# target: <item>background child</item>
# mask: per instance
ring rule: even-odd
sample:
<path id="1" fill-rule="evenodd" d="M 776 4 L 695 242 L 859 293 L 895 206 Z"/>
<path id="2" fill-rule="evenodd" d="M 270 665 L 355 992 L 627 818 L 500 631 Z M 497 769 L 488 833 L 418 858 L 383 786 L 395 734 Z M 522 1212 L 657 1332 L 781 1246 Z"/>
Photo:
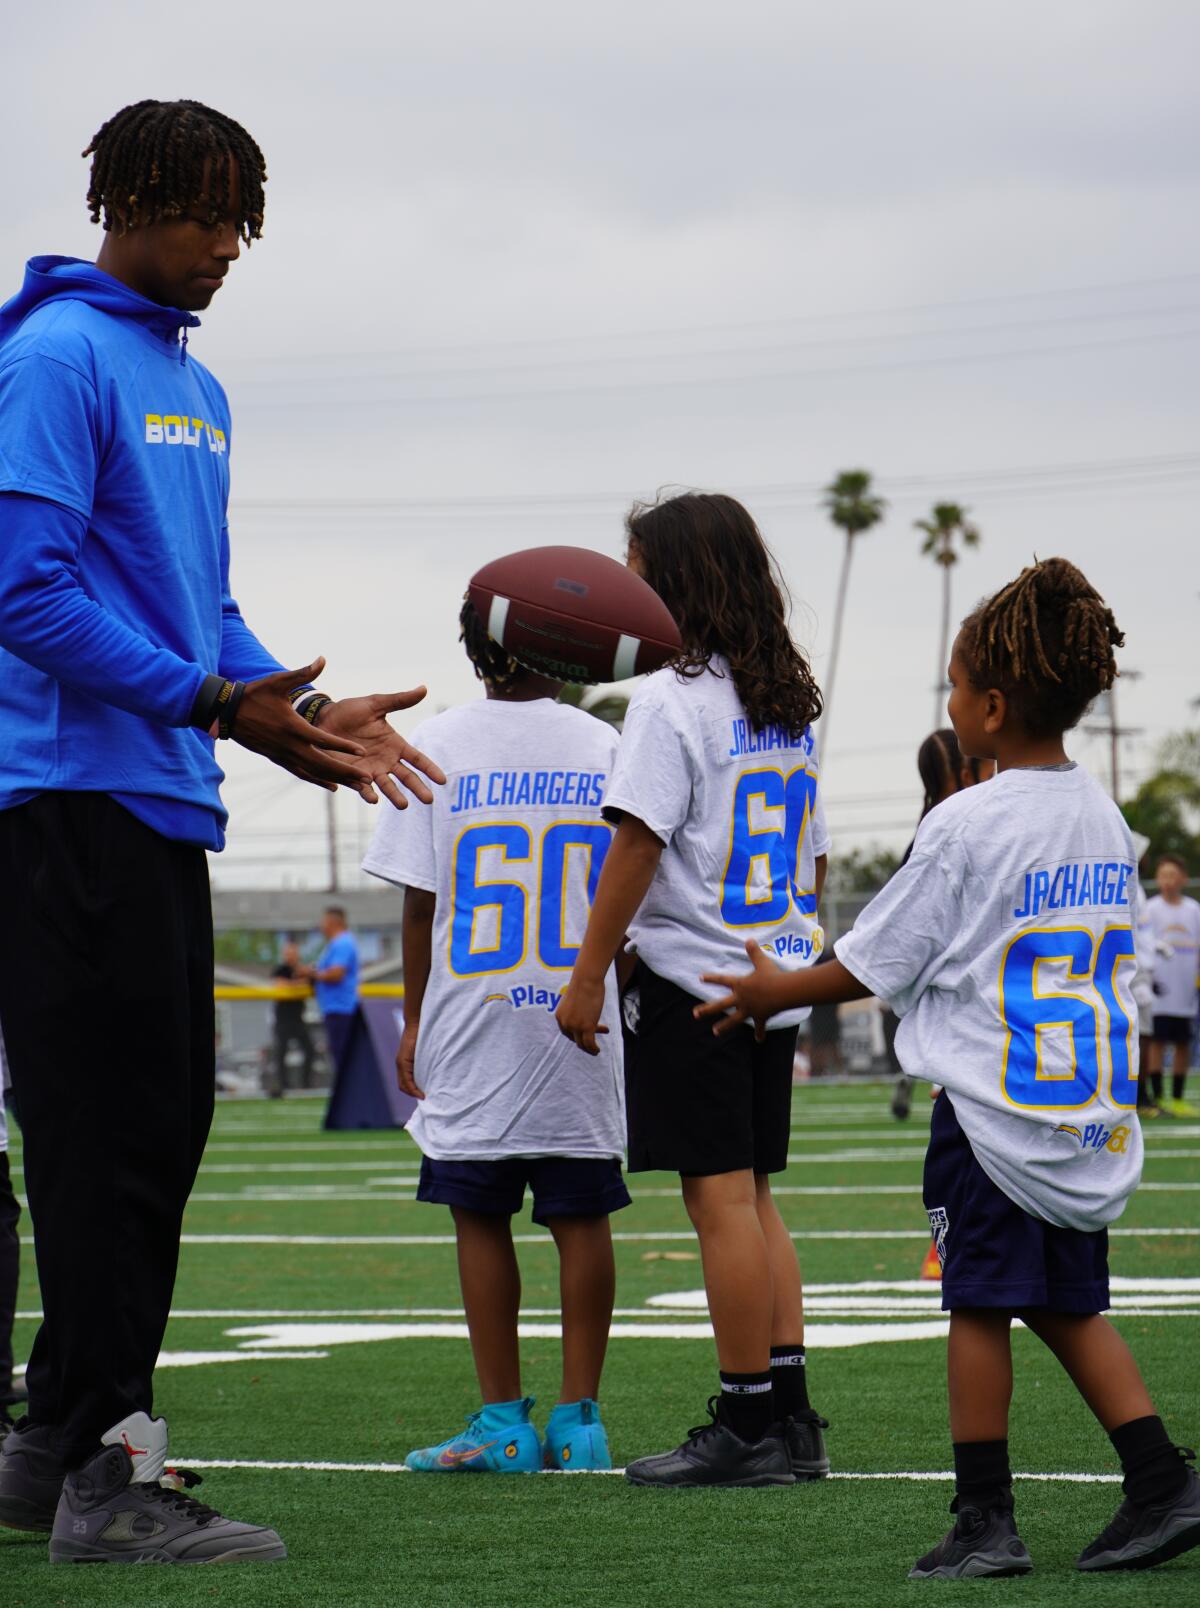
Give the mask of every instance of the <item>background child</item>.
<path id="1" fill-rule="evenodd" d="M 991 761 L 964 757 L 952 728 L 941 728 L 926 736 L 917 751 L 917 766 L 923 789 L 923 804 L 920 820 L 924 819 L 934 807 L 957 792 L 991 778 L 995 768 Z M 891 1107 L 892 1115 L 900 1120 L 907 1119 L 911 1109 L 912 1079 L 905 1074 L 895 1053 L 895 1039 L 899 1018 L 886 1006 L 881 1015 L 887 1054 L 896 1076 Z M 910 842 L 900 864 L 906 864 L 914 848 Z"/>
<path id="2" fill-rule="evenodd" d="M 615 1271 L 608 1214 L 630 1203 L 620 1172 L 624 1137 L 619 1039 L 612 1034 L 595 1063 L 587 1063 L 562 1042 L 552 1014 L 584 928 L 590 900 L 612 837 L 599 809 L 617 743 L 613 730 L 589 715 L 554 702 L 561 685 L 525 670 L 490 640 L 469 601 L 460 614 L 463 641 L 488 698 L 438 715 L 420 727 L 446 769 L 447 781 L 428 810 L 389 813 L 374 838 L 363 868 L 406 889 L 403 924 L 405 1023 L 397 1064 L 402 1088 L 420 1101 L 408 1128 L 424 1152 L 418 1197 L 450 1206 L 457 1234 L 460 1278 L 483 1406 L 462 1434 L 408 1456 L 411 1469 L 432 1472 L 527 1472 L 542 1467 L 542 1448 L 521 1388 L 518 1329 L 521 1284 L 510 1222 L 531 1187 L 534 1221 L 549 1227 L 560 1256 L 563 1345 L 562 1393 L 546 1431 L 545 1461 L 551 1466 L 578 1469 L 612 1466 L 597 1401 L 614 1300 Z M 617 1026 L 615 980 L 601 979 L 601 1013 L 607 1026 Z"/>
<path id="3" fill-rule="evenodd" d="M 681 1173 L 684 1202 L 699 1239 L 721 1373 L 713 1425 L 692 1433 L 678 1451 L 631 1464 L 626 1477 L 641 1484 L 763 1485 L 827 1473 L 821 1420 L 808 1404 L 801 1281 L 793 1243 L 771 1197 L 769 1176 L 787 1165 L 797 1010 L 781 1017 L 761 1044 L 747 1031 L 720 1045 L 692 1020 L 698 974 L 739 954 L 746 934 L 788 968 L 809 965 L 823 944 L 816 914 L 829 844 L 818 792 L 818 758 L 810 724 L 820 713 L 820 696 L 806 660 L 788 634 L 785 599 L 766 547 L 747 510 L 728 496 L 686 494 L 630 513 L 628 564 L 659 592 L 679 623 L 685 654 L 680 664 L 647 677 L 631 701 L 604 813 L 619 824 L 576 966 L 557 1018 L 564 1033 L 593 1054 L 599 1049 L 605 978 L 627 931 L 638 963 L 625 1008 L 630 1171 L 668 1169 Z"/>
<path id="4" fill-rule="evenodd" d="M 1161 1074 L 1165 1077 L 1167 1053 L 1171 1056 L 1172 1094 L 1160 1104 L 1171 1116 L 1192 1117 L 1200 1114 L 1199 1110 L 1184 1099 L 1198 1005 L 1197 973 L 1200 968 L 1200 904 L 1183 893 L 1189 876 L 1186 863 L 1175 854 L 1160 856 L 1155 873 L 1159 893 L 1148 900 L 1145 913 L 1157 944 L 1153 980 L 1154 995 L 1153 1032 Z"/>
<path id="5" fill-rule="evenodd" d="M 999 774 L 991 784 L 955 795 L 926 816 L 909 861 L 837 944 L 835 963 L 803 976 L 778 974 L 757 950 L 749 978 L 708 977 L 732 989 L 700 1015 L 733 1014 L 716 1031 L 815 999 L 878 996 L 890 1000 L 902 1018 L 897 1045 L 906 1070 L 940 1083 L 925 1171 L 925 1203 L 943 1258 L 943 1305 L 950 1310 L 949 1389 L 956 1476 L 955 1527 L 912 1571 L 913 1578 L 1022 1574 L 1033 1566 L 1015 1528 L 1007 1438 L 1012 1379 L 1010 1324 L 1015 1314 L 1053 1350 L 1110 1437 L 1125 1472 L 1126 1499 L 1107 1529 L 1081 1554 L 1077 1567 L 1088 1571 L 1149 1566 L 1200 1543 L 1200 1483 L 1168 1436 L 1122 1337 L 1099 1313 L 1108 1305 L 1107 1224 L 1118 1216 L 1140 1180 L 1142 1145 L 1136 1114 L 1136 1010 L 1129 984 L 1134 962 L 1130 899 L 1137 866 L 1130 833 L 1114 803 L 1064 752 L 1062 738 L 1116 674 L 1112 649 L 1124 640 L 1103 601 L 1072 564 L 1056 558 L 1031 567 L 964 621 L 951 657 L 949 712 L 964 753 L 996 759 Z"/>

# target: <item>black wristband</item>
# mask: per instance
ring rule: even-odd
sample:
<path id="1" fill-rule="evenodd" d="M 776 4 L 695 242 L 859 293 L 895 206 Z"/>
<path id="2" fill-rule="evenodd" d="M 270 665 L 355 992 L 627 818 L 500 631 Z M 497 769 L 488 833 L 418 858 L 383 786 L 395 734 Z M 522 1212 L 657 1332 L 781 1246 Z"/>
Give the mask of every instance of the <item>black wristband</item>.
<path id="1" fill-rule="evenodd" d="M 233 729 L 239 707 L 246 690 L 246 684 L 239 680 L 228 684 L 231 689 L 228 699 L 222 705 L 219 715 L 218 737 L 226 739 L 233 735 Z"/>
<path id="2" fill-rule="evenodd" d="M 308 723 L 315 726 L 318 717 L 322 710 L 334 702 L 332 698 L 318 691 L 312 691 L 305 697 L 296 701 L 293 706 L 297 714 Z"/>
<path id="3" fill-rule="evenodd" d="M 221 706 L 228 694 L 223 698 L 224 689 L 232 685 L 219 675 L 206 675 L 203 680 L 194 700 L 188 719 L 188 725 L 197 727 L 206 732 L 210 730 L 217 720 Z"/>

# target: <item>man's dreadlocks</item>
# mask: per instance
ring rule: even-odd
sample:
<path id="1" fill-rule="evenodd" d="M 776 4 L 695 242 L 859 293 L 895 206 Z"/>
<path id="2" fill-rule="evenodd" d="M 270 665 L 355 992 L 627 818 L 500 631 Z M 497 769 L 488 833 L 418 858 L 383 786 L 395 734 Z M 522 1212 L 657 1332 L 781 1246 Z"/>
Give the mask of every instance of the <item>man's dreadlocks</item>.
<path id="1" fill-rule="evenodd" d="M 236 166 L 240 187 L 238 230 L 245 243 L 261 236 L 264 213 L 265 160 L 259 146 L 238 122 L 194 100 L 144 100 L 125 107 L 102 125 L 82 155 L 93 157 L 87 200 L 92 220 L 119 234 L 134 225 L 178 217 L 196 208 L 206 209 L 209 221 L 215 223 L 229 213 L 232 175 Z"/>
<path id="2" fill-rule="evenodd" d="M 1074 727 L 1097 695 L 1112 686 L 1118 672 L 1113 651 L 1125 641 L 1108 606 L 1077 567 L 1062 558 L 1052 558 L 1025 568 L 1018 578 L 977 608 L 963 623 L 960 645 L 972 683 L 979 689 L 996 688 L 1006 694 L 1030 737 L 1051 736 Z"/>
<path id="3" fill-rule="evenodd" d="M 477 678 L 496 691 L 502 693 L 510 690 L 528 675 L 528 671 L 488 634 L 468 594 L 464 599 L 460 614 L 460 636 Z"/>

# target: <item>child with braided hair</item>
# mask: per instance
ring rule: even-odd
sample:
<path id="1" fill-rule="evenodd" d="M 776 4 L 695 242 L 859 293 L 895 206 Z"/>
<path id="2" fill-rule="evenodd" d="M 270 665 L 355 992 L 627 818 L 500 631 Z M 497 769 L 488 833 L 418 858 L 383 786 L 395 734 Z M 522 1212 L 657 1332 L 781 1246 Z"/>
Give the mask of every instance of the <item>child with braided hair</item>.
<path id="1" fill-rule="evenodd" d="M 953 646 L 948 711 L 963 754 L 997 762 L 994 781 L 956 793 L 923 818 L 911 858 L 835 946 L 836 960 L 818 969 L 785 974 L 756 952 L 750 975 L 707 977 L 730 991 L 695 1014 L 714 1018 L 716 1033 L 801 1005 L 879 996 L 901 1016 L 897 1050 L 906 1071 L 944 1086 L 934 1108 L 924 1182 L 925 1203 L 943 1264 L 943 1307 L 950 1311 L 949 1394 L 956 1477 L 955 1526 L 910 1572 L 917 1579 L 1022 1574 L 1033 1565 L 1014 1523 L 1007 1435 L 1013 1371 L 1009 1329 L 1016 1316 L 1053 1351 L 1110 1437 L 1124 1470 L 1125 1499 L 1110 1524 L 1076 1561 L 1084 1572 L 1149 1567 L 1200 1544 L 1200 1481 L 1158 1417 L 1126 1342 L 1101 1314 L 1108 1305 L 1107 1230 L 1140 1182 L 1143 1143 L 1137 1118 L 1136 1007 L 1130 985 L 1135 966 L 1131 905 L 1136 879 L 1136 852 L 1122 815 L 1091 777 L 1065 755 L 1063 737 L 1117 674 L 1113 650 L 1124 641 L 1110 610 L 1074 564 L 1058 558 L 1034 564 L 966 619 Z"/>

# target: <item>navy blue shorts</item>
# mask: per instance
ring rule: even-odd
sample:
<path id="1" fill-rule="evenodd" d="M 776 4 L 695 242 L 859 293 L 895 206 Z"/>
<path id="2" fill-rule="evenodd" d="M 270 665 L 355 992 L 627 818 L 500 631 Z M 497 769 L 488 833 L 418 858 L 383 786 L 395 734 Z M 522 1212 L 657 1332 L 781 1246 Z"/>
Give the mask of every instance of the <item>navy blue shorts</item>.
<path id="1" fill-rule="evenodd" d="M 1043 1309 L 1087 1316 L 1109 1307 L 1107 1230 L 1087 1232 L 1055 1226 L 1034 1218 L 1013 1202 L 985 1173 L 961 1127 L 948 1094 L 942 1092 L 934 1103 L 930 1142 L 925 1162 L 923 1196 L 942 1265 L 942 1309 L 968 1308 Z"/>
<path id="2" fill-rule="evenodd" d="M 552 1218 L 607 1215 L 632 1203 L 617 1159 L 545 1157 L 457 1161 L 423 1158 L 417 1194 L 420 1201 L 456 1206 L 482 1213 L 511 1216 L 521 1210 L 527 1184 L 533 1195 L 532 1220 L 544 1227 Z"/>

